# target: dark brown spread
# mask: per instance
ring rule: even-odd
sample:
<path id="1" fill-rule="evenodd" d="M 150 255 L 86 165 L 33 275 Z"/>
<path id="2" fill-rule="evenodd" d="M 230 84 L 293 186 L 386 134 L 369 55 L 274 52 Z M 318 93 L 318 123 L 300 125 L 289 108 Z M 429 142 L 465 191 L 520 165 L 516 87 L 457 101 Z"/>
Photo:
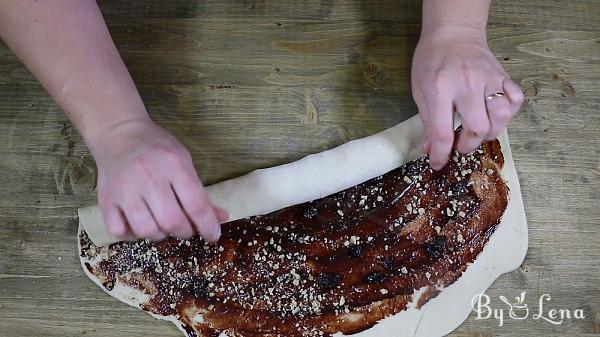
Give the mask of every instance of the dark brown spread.
<path id="1" fill-rule="evenodd" d="M 224 224 L 220 241 L 216 244 L 207 244 L 197 236 L 188 241 L 172 238 L 155 243 L 147 241 L 123 242 L 106 247 L 95 247 L 83 231 L 80 238 L 82 258 L 100 262 L 86 264 L 89 271 L 101 280 L 105 288 L 110 291 L 117 280 L 150 295 L 150 301 L 141 308 L 163 316 L 174 315 L 181 321 L 189 336 L 218 336 L 222 330 L 234 336 L 329 336 L 337 332 L 354 333 L 367 329 L 383 318 L 404 310 L 409 302 L 416 300 L 419 307 L 438 294 L 439 289 L 454 282 L 481 251 L 499 223 L 508 201 L 508 189 L 498 172 L 504 163 L 499 142 L 485 142 L 481 148 L 467 156 L 454 152 L 449 164 L 439 172 L 432 171 L 425 156 L 384 175 L 330 196 L 270 213 Z M 412 299 L 413 290 L 428 287 L 420 299 Z"/>

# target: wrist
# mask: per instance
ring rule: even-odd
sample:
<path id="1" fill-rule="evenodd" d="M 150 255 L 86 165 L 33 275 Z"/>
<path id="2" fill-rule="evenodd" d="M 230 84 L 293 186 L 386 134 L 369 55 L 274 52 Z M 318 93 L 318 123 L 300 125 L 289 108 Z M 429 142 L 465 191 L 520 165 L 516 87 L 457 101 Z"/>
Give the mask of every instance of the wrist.
<path id="1" fill-rule="evenodd" d="M 491 0 L 423 0 L 422 31 L 422 36 L 428 36 L 432 35 L 449 36 L 465 35 L 470 38 L 477 37 L 485 37 L 485 33 L 486 29 Z"/>
<path id="2" fill-rule="evenodd" d="M 58 92 L 54 92 L 53 96 L 76 127 L 90 150 L 94 149 L 98 143 L 102 143 L 118 127 L 131 121 L 150 120 L 144 104 L 133 82 L 125 80 L 115 80 L 114 83 L 109 83 L 99 75 L 94 75 L 97 80 L 91 81 L 89 85 L 81 85 L 79 81 L 64 83 Z"/>
<path id="3" fill-rule="evenodd" d="M 110 143 L 117 138 L 124 134 L 133 133 L 143 125 L 148 125 L 148 123 L 154 123 L 144 110 L 144 113 L 129 113 L 104 120 L 84 134 L 82 135 L 91 153 L 95 157 Z"/>
<path id="4" fill-rule="evenodd" d="M 487 38 L 485 26 L 476 25 L 464 22 L 457 21 L 441 20 L 443 21 L 428 22 L 427 24 L 423 24 L 421 32 L 421 39 L 441 39 L 464 40 L 462 39 L 474 40 L 481 43 L 487 43 Z"/>

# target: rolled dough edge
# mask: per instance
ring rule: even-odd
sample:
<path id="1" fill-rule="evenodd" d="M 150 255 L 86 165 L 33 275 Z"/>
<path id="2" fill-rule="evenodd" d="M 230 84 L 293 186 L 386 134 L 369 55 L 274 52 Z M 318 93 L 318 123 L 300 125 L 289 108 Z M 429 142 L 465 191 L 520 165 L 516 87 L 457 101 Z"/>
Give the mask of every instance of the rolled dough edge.
<path id="1" fill-rule="evenodd" d="M 212 203 L 228 211 L 231 221 L 251 216 L 266 214 L 290 206 L 313 200 L 336 193 L 386 173 L 416 158 L 421 154 L 420 146 L 424 132 L 424 126 L 419 117 L 415 116 L 395 126 L 373 135 L 348 142 L 329 150 L 307 156 L 297 161 L 286 164 L 253 171 L 240 177 L 228 180 L 206 187 L 207 192 Z M 78 209 L 80 225 L 84 227 L 90 238 L 97 246 L 105 245 L 128 239 L 112 237 L 107 231 L 103 221 L 102 214 L 97 205 Z"/>

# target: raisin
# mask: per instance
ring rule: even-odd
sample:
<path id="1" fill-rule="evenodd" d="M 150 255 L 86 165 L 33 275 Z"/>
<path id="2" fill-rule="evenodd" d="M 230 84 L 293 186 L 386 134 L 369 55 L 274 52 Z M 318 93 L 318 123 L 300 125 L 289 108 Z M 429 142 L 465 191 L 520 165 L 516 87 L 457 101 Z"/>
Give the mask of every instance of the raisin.
<path id="1" fill-rule="evenodd" d="M 431 241 L 424 243 L 423 248 L 427 256 L 433 259 L 437 259 L 441 257 L 444 253 L 446 249 L 446 245 L 448 240 L 445 236 L 441 235 L 434 237 Z"/>
<path id="2" fill-rule="evenodd" d="M 451 186 L 451 191 L 456 195 L 463 195 L 467 193 L 468 191 L 468 179 L 461 179 L 461 180 Z"/>
<path id="3" fill-rule="evenodd" d="M 375 284 L 380 283 L 384 281 L 386 277 L 386 274 L 379 272 L 374 272 L 366 276 L 366 282 L 370 284 Z"/>
<path id="4" fill-rule="evenodd" d="M 208 293 L 208 289 L 207 284 L 205 279 L 194 277 L 190 283 L 189 282 L 188 291 L 193 294 L 194 294 L 195 297 L 200 298 L 206 297 Z"/>
<path id="5" fill-rule="evenodd" d="M 395 269 L 395 261 L 393 257 L 389 256 L 385 256 L 384 258 L 383 256 L 383 262 L 382 260 L 385 269 L 387 270 L 391 270 Z"/>
<path id="6" fill-rule="evenodd" d="M 338 286 L 341 281 L 342 277 L 339 274 L 330 272 L 322 272 L 317 278 L 317 282 L 320 287 L 326 289 L 331 289 L 337 286 Z"/>
<path id="7" fill-rule="evenodd" d="M 310 205 L 309 205 L 303 214 L 304 217 L 308 219 L 311 219 L 315 217 L 318 213 L 317 209 L 314 206 Z"/>
<path id="8" fill-rule="evenodd" d="M 405 172 L 409 175 L 412 176 L 416 176 L 420 174 L 424 169 L 423 165 L 421 165 L 425 162 L 421 160 L 416 160 L 406 164 L 405 168 Z"/>
<path id="9" fill-rule="evenodd" d="M 358 258 L 363 256 L 363 246 L 361 245 L 353 245 L 349 247 L 349 254 L 351 257 L 355 257 Z"/>

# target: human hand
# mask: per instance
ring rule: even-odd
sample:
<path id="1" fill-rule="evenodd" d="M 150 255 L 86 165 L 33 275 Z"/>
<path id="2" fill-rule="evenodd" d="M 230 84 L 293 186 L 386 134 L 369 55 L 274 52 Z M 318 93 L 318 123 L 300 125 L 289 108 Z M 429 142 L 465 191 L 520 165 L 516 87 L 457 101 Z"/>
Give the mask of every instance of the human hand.
<path id="1" fill-rule="evenodd" d="M 453 121 L 454 110 L 460 114 L 462 127 L 456 147 L 461 153 L 468 153 L 474 150 L 485 140 L 494 139 L 506 126 L 512 117 L 519 109 L 524 99 L 521 88 L 511 80 L 490 50 L 487 44 L 485 31 L 463 25 L 445 23 L 424 29 L 414 54 L 412 68 L 412 87 L 413 97 L 418 107 L 420 115 L 427 129 L 425 140 L 422 147 L 424 152 L 428 153 L 431 167 L 436 170 L 443 168 L 447 162 L 454 142 Z M 495 93 L 503 93 L 503 96 L 494 96 Z"/>
<path id="2" fill-rule="evenodd" d="M 228 216 L 226 212 L 212 205 L 193 165 L 191 155 L 176 138 L 148 118 L 138 118 L 119 123 L 104 135 L 102 139 L 89 144 L 98 166 L 98 199 L 109 234 L 119 237 L 133 236 L 155 240 L 159 240 L 168 235 L 184 238 L 189 238 L 197 232 L 208 241 L 217 241 L 221 232 L 219 222 L 226 221 Z"/>

